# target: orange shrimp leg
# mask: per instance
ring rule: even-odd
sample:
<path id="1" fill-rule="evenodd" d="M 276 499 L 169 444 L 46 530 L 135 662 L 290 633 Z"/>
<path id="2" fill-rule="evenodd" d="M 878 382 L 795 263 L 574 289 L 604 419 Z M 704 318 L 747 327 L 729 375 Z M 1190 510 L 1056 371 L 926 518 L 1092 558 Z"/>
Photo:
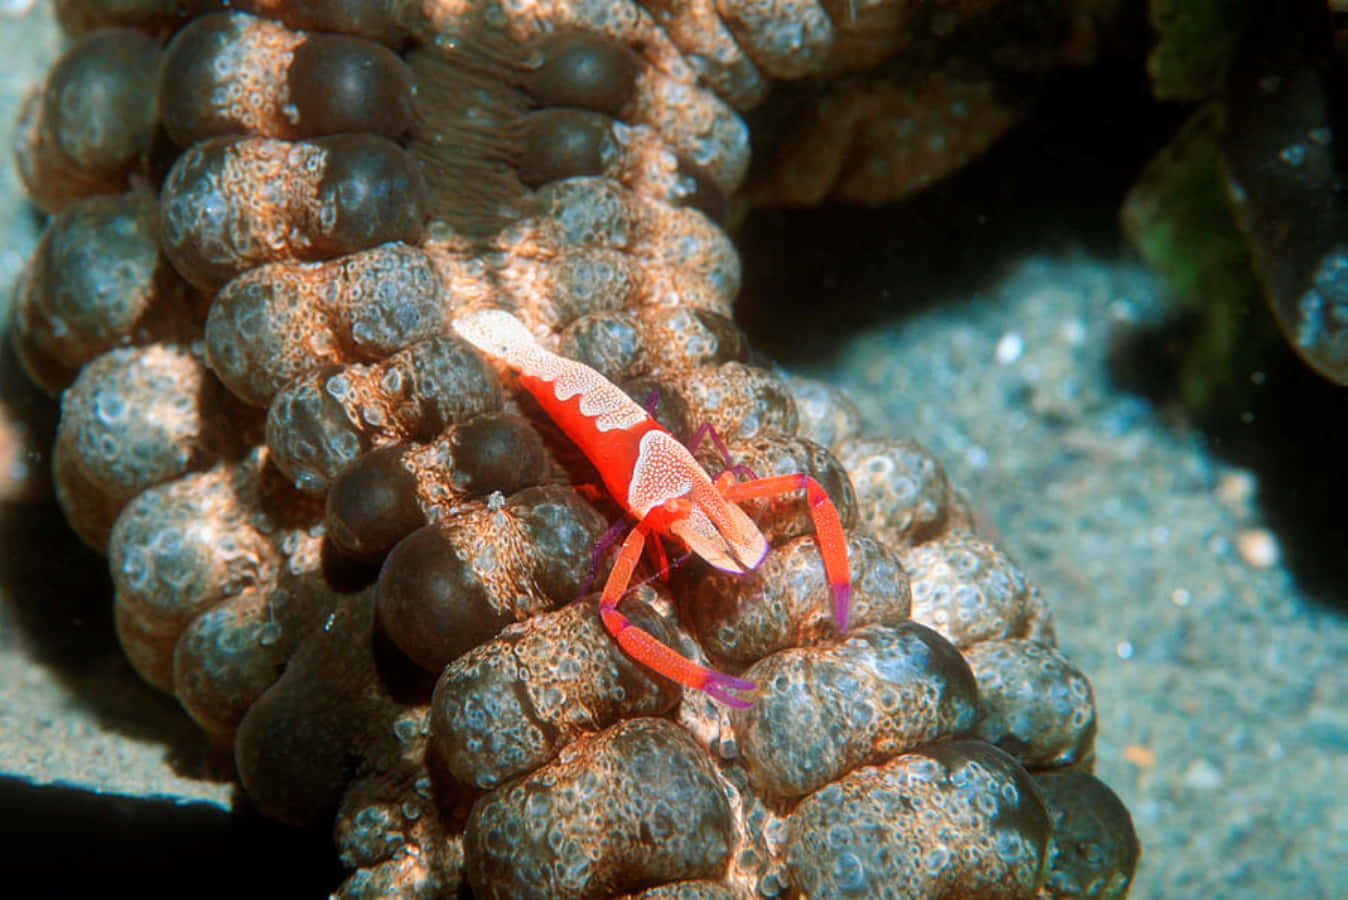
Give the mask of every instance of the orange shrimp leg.
<path id="1" fill-rule="evenodd" d="M 617 609 L 618 602 L 627 588 L 641 555 L 647 537 L 645 529 L 639 524 L 624 541 L 600 599 L 600 615 L 606 627 L 623 650 L 635 660 L 658 673 L 688 687 L 703 691 L 718 701 L 739 708 L 748 708 L 750 703 L 728 692 L 729 690 L 746 691 L 755 688 L 752 682 L 708 669 L 687 659 L 634 624 Z"/>
<path id="2" fill-rule="evenodd" d="M 732 502 L 776 496 L 804 488 L 822 557 L 826 576 L 834 596 L 835 620 L 840 631 L 845 630 L 848 618 L 851 585 L 845 537 L 836 507 L 816 480 L 804 474 L 791 474 L 761 478 L 751 481 L 718 485 L 727 499 Z"/>

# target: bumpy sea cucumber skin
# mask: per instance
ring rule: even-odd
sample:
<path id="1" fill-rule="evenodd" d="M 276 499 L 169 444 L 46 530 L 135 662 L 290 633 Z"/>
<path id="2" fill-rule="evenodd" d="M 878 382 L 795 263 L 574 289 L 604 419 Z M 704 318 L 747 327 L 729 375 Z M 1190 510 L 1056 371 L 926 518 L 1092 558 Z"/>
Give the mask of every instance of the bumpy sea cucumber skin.
<path id="1" fill-rule="evenodd" d="M 186 711 L 209 733 L 231 738 L 249 709 L 282 674 L 303 637 L 327 615 L 332 605 L 332 592 L 315 577 L 295 577 L 289 570 L 278 573 L 276 590 L 249 589 L 223 600 L 193 618 L 175 643 L 173 655 L 173 691 Z M 302 563 L 306 555 L 316 562 L 321 551 L 318 540 L 296 537 L 286 561 L 291 567 Z M 306 575 L 312 576 L 312 565 Z"/>
<path id="2" fill-rule="evenodd" d="M 690 206 L 721 222 L 727 213 L 727 188 L 705 167 L 678 150 L 669 133 L 684 121 L 696 121 L 695 113 L 671 122 L 646 122 L 634 108 L 635 85 L 645 63 L 625 46 L 585 32 L 565 31 L 541 35 L 535 40 L 491 54 L 473 49 L 484 38 L 477 34 L 458 45 L 413 50 L 406 58 L 416 80 L 415 123 L 408 140 L 410 151 L 421 161 L 435 200 L 433 210 L 454 224 L 464 214 L 484 216 L 487 223 L 501 211 L 482 208 L 570 178 L 596 175 L 667 206 Z M 688 91 L 690 102 L 704 92 Z"/>
<path id="3" fill-rule="evenodd" d="M 622 384 L 644 376 L 658 376 L 662 373 L 733 361 L 743 362 L 747 352 L 746 340 L 732 320 L 720 313 L 698 309 L 644 307 L 635 311 L 617 310 L 592 313 L 573 320 L 559 336 L 559 349 L 562 355 L 582 362 L 598 371 L 611 381 Z"/>
<path id="4" fill-rule="evenodd" d="M 120 515 L 107 542 L 119 638 L 134 668 L 154 686 L 176 693 L 190 713 L 214 733 L 229 736 L 250 703 L 272 682 L 323 606 L 330 605 L 329 590 L 316 580 L 303 580 L 318 570 L 321 541 L 309 533 L 322 510 L 285 487 L 277 472 L 267 470 L 266 453 L 259 448 L 237 462 L 218 464 L 210 469 L 145 490 Z"/>
<path id="5" fill-rule="evenodd" d="M 799 419 L 798 435 L 829 449 L 842 461 L 844 442 L 860 436 L 863 430 L 861 414 L 854 402 L 840 389 L 817 380 L 799 376 L 789 376 L 786 380 L 787 388 L 795 402 Z M 858 478 L 851 463 L 843 462 L 855 491 L 859 489 Z M 882 505 L 869 499 L 863 503 L 858 493 L 859 508 L 864 506 L 867 510 Z"/>
<path id="6" fill-rule="evenodd" d="M 15 150 L 20 174 L 30 198 L 46 212 L 56 212 L 75 199 L 88 195 L 120 192 L 128 187 L 132 175 L 143 170 L 143 158 L 151 146 L 154 129 L 154 77 L 161 53 L 155 40 L 133 30 L 118 29 L 94 33 L 75 42 L 55 64 L 44 82 L 29 95 L 16 130 Z"/>
<path id="7" fill-rule="evenodd" d="M 1087 765 L 1093 758 L 1096 718 L 1093 694 L 1088 680 L 1057 650 L 1031 640 L 984 641 L 966 648 L 963 653 L 979 685 L 979 719 L 974 735 L 1005 750 L 1031 770 L 1049 770 Z"/>
<path id="8" fill-rule="evenodd" d="M 193 145 L 179 157 L 166 177 L 161 198 L 161 235 L 168 258 L 187 280 L 204 290 L 213 290 L 247 269 L 266 262 L 325 259 L 392 241 L 418 242 L 426 226 L 422 205 L 425 192 L 420 173 L 411 157 L 395 142 L 374 135 L 346 134 L 295 142 L 255 137 L 223 137 Z M 202 209 L 211 209 L 211 216 L 199 215 Z"/>
<path id="9" fill-rule="evenodd" d="M 702 645 L 716 659 L 747 665 L 785 648 L 811 646 L 839 637 L 834 614 L 832 593 L 825 576 L 819 551 L 812 534 L 777 544 L 759 569 L 745 577 L 710 571 L 701 576 L 689 596 L 688 617 Z M 896 625 L 908 619 L 911 599 L 907 576 L 893 553 L 869 536 L 851 531 L 846 539 L 851 581 L 849 629 L 875 624 Z"/>
<path id="10" fill-rule="evenodd" d="M 158 204 L 148 190 L 115 195 L 95 195 L 72 201 L 51 219 L 16 288 L 12 313 L 14 343 L 27 375 L 53 396 L 68 387 L 83 366 L 102 353 L 127 344 L 187 343 L 201 332 L 197 298 L 165 260 L 156 238 Z"/>
<path id="11" fill-rule="evenodd" d="M 491 247 L 499 252 L 516 254 L 527 259 L 551 258 L 564 248 L 595 246 L 619 250 L 642 262 L 641 305 L 707 309 L 728 315 L 740 285 L 740 263 L 727 234 L 696 210 L 673 207 L 609 180 L 585 175 L 547 185 L 519 204 L 520 217 L 506 224 L 490 240 Z"/>
<path id="12" fill-rule="evenodd" d="M 369 650 L 373 629 L 373 592 L 369 590 L 338 598 L 320 629 L 312 629 L 291 658 L 279 680 L 250 705 L 238 728 L 234 750 L 239 776 L 253 803 L 266 815 L 293 824 L 313 825 L 334 815 L 356 768 L 357 775 L 364 768 L 371 743 L 378 747 L 393 728 L 397 712 L 375 671 L 375 661 Z"/>
<path id="13" fill-rule="evenodd" d="M 63 395 L 62 417 L 52 458 L 57 497 L 72 526 L 92 548 L 105 550 L 112 523 L 124 505 L 145 489 L 206 467 L 247 442 L 249 415 L 232 418 L 239 410 L 190 351 L 178 344 L 154 344 L 113 350 L 92 360 Z"/>
<path id="14" fill-rule="evenodd" d="M 590 897 L 616 893 L 668 881 L 714 875 L 724 868 L 730 851 L 732 814 L 729 800 L 707 756 L 680 727 L 662 719 L 638 718 L 624 721 L 599 734 L 576 741 L 556 761 L 483 797 L 475 806 L 464 833 L 467 875 L 477 897 L 512 898 Z"/>
<path id="15" fill-rule="evenodd" d="M 656 377 L 637 379 L 629 386 L 635 395 L 655 391 L 656 417 L 667 403 L 682 411 L 683 426 L 672 430 L 685 439 L 691 439 L 695 430 L 705 425 L 713 427 L 725 442 L 732 443 L 762 436 L 792 436 L 797 432 L 798 418 L 794 403 L 781 381 L 763 369 L 732 361 L 717 365 L 702 365 Z"/>
<path id="16" fill-rule="evenodd" d="M 875 625 L 850 631 L 838 642 L 822 647 L 783 650 L 751 666 L 744 675 L 761 685 L 754 705 L 731 716 L 752 787 L 771 800 L 788 803 L 818 789 L 859 765 L 880 761 L 920 745 L 968 733 L 976 717 L 976 689 L 973 675 L 957 650 L 935 632 L 909 621 L 896 625 Z"/>
<path id="17" fill-rule="evenodd" d="M 405 16 L 407 3 L 402 0 L 330 0 L 232 0 L 229 7 L 243 12 L 275 18 L 295 29 L 351 34 L 394 46 L 407 41 L 408 29 L 399 21 Z M 109 26 L 129 26 L 162 36 L 181 26 L 185 18 L 197 17 L 221 8 L 214 0 L 56 0 L 57 17 L 67 33 L 74 35 Z"/>
<path id="18" fill-rule="evenodd" d="M 739 186 L 747 170 L 749 154 L 748 132 L 743 122 L 723 100 L 696 84 L 683 56 L 642 7 L 629 2 L 556 1 L 511 5 L 505 9 L 505 31 L 511 39 L 545 57 L 548 44 L 559 40 L 570 50 L 576 44 L 597 38 L 602 42 L 640 50 L 620 103 L 588 103 L 571 96 L 565 104 L 600 109 L 633 124 L 648 125 L 661 134 L 675 153 L 706 171 L 722 190 L 732 191 Z M 442 36 L 453 40 L 456 24 L 444 20 L 432 23 L 432 29 L 449 31 Z M 581 35 L 580 41 L 571 42 L 568 35 Z M 555 75 L 540 80 L 557 82 Z"/>
<path id="19" fill-rule="evenodd" d="M 450 335 L 423 341 L 374 364 L 323 368 L 296 379 L 273 398 L 267 414 L 267 442 L 274 452 L 276 464 L 303 492 L 322 497 L 339 471 L 366 451 L 407 440 L 426 441 L 446 428 L 482 414 L 501 410 L 501 386 L 493 370 L 464 341 Z"/>
<path id="20" fill-rule="evenodd" d="M 444 667 L 431 702 L 431 732 L 436 752 L 459 782 L 483 789 L 495 788 L 512 777 L 528 773 L 554 758 L 561 749 L 584 734 L 596 732 L 625 718 L 664 714 L 679 701 L 679 687 L 642 669 L 620 651 L 599 620 L 594 605 L 577 603 L 506 628 L 493 640 L 478 646 Z M 623 600 L 623 611 L 634 623 L 669 644 L 672 627 L 637 595 Z"/>
<path id="21" fill-rule="evenodd" d="M 175 8 L 177 0 L 123 0 L 117 3 L 110 3 L 105 0 L 54 0 L 55 12 L 63 31 L 73 37 L 98 28 L 123 27 L 138 29 L 154 34 L 170 27 L 168 23 L 178 17 Z"/>
<path id="22" fill-rule="evenodd" d="M 482 506 L 416 531 L 395 546 L 386 561 L 378 583 L 378 608 L 381 627 L 406 655 L 429 672 L 438 673 L 453 660 L 496 635 L 504 626 L 568 603 L 579 595 L 588 567 L 573 561 L 586 559 L 605 528 L 603 519 L 571 489 L 552 486 L 525 489 L 495 508 Z"/>
<path id="23" fill-rule="evenodd" d="M 942 466 L 918 443 L 909 439 L 881 438 L 861 438 L 848 436 L 836 445 L 835 450 L 855 487 L 860 507 L 866 510 L 862 524 L 893 548 L 922 543 L 960 526 L 953 492 Z"/>
<path id="24" fill-rule="evenodd" d="M 406 715 L 394 721 L 394 728 L 403 736 L 397 741 L 399 753 L 391 754 L 379 771 L 357 778 L 347 790 L 337 816 L 336 841 L 344 865 L 355 871 L 333 895 L 338 898 L 455 897 L 462 885 L 463 851 L 460 836 L 447 834 L 446 823 L 438 816 L 435 793 L 424 763 L 425 739 L 419 718 Z"/>
<path id="25" fill-rule="evenodd" d="M 523 417 L 491 412 L 448 427 L 428 443 L 405 442 L 362 454 L 339 472 L 327 494 L 326 529 L 331 541 L 356 560 L 381 561 L 392 547 L 419 527 L 472 509 L 472 502 L 496 493 L 510 495 L 542 483 L 553 475 L 553 463 L 537 431 Z"/>
<path id="26" fill-rule="evenodd" d="M 212 369 L 233 393 L 250 404 L 264 406 L 292 380 L 322 366 L 376 361 L 420 341 L 447 333 L 444 281 L 426 251 L 396 241 L 324 263 L 274 263 L 255 267 L 229 281 L 215 294 L 205 326 L 206 351 Z"/>
<path id="27" fill-rule="evenodd" d="M 1051 613 L 1039 592 L 1023 572 L 1005 553 L 983 538 L 961 531 L 900 551 L 900 559 L 911 578 L 913 619 L 938 631 L 962 650 L 980 641 L 1016 638 L 1024 638 L 1052 646 L 1056 641 Z"/>
<path id="28" fill-rule="evenodd" d="M 627 895 L 627 900 L 735 900 L 736 894 L 726 887 L 714 881 L 696 880 L 678 882 L 664 885 L 634 894 Z"/>
<path id="29" fill-rule="evenodd" d="M 871 65 L 906 41 L 938 60 L 903 4 L 805 0 L 633 0 L 237 2 L 227 14 L 205 0 L 64 0 L 60 14 L 72 33 L 103 23 L 134 26 L 79 41 L 26 108 L 18 148 L 32 192 L 47 209 L 67 205 L 27 269 L 15 317 L 25 364 L 50 391 L 68 386 L 56 455 L 57 490 L 77 531 L 110 557 L 118 634 L 134 667 L 220 740 L 233 739 L 240 781 L 259 810 L 298 825 L 332 820 L 344 862 L 356 870 L 339 897 L 454 896 L 466 881 L 477 896 L 776 896 L 895 884 L 915 896 L 1030 895 L 1041 882 L 1047 827 L 1025 769 L 1089 769 L 1095 717 L 1088 684 L 1055 649 L 1045 602 L 1011 560 L 974 534 L 971 514 L 934 459 L 912 442 L 863 438 L 858 410 L 835 389 L 761 368 L 731 316 L 742 272 L 722 222 L 731 219 L 748 158 L 747 128 L 732 110 L 754 105 L 773 79 Z M 451 334 L 455 315 L 484 307 L 511 309 L 545 346 L 594 365 L 683 439 L 711 423 L 743 476 L 805 472 L 823 483 L 847 529 L 853 621 L 839 633 L 806 505 L 798 495 L 746 503 L 775 548 L 757 572 L 735 579 L 680 560 L 667 587 L 639 584 L 623 601 L 625 613 L 687 656 L 757 680 L 753 707 L 737 713 L 649 673 L 620 652 L 581 596 L 608 573 L 592 551 L 621 511 L 592 489 L 599 476 L 494 366 Z M 1060 827 L 1044 890 L 1115 897 L 1136 864 L 1136 841 L 1118 800 L 1090 779 L 1077 798 L 1045 788 Z M 843 134 L 886 134 L 890 72 L 868 93 L 843 86 L 847 115 L 831 152 L 851 152 Z M 65 127 L 55 94 L 71 89 L 71 110 L 103 77 L 113 85 L 119 120 L 90 136 Z M 926 122 L 947 122 L 974 93 L 938 90 L 918 104 Z M 944 162 L 953 165 L 1003 120 L 974 102 L 969 135 Z M 730 465 L 710 442 L 698 454 L 713 475 Z M 845 192 L 858 173 L 836 166 L 824 178 Z M 976 3 L 960 6 L 943 28 L 982 14 Z M 143 46 L 137 65 L 100 63 Z M 85 258 L 112 272 L 65 272 Z"/>
<path id="30" fill-rule="evenodd" d="M 931 745 L 896 757 L 879 766 L 859 769 L 806 798 L 789 818 L 787 852 L 790 869 L 802 892 L 809 896 L 942 897 L 1034 898 L 1050 837 L 1050 819 L 1032 779 L 1010 757 L 989 745 L 968 740 Z"/>
<path id="31" fill-rule="evenodd" d="M 1119 900 L 1127 896 L 1141 850 L 1127 810 L 1117 795 L 1095 777 L 1079 770 L 1039 773 L 1034 776 L 1054 827 L 1048 851 L 1044 895 L 1054 898 L 1089 898 L 1093 900 Z"/>
<path id="32" fill-rule="evenodd" d="M 245 134 L 294 140 L 355 131 L 399 139 L 412 125 L 412 74 L 400 57 L 385 47 L 358 38 L 297 32 L 276 23 L 237 12 L 209 14 L 184 27 L 166 47 L 158 82 L 159 116 L 168 136 L 180 147 L 218 136 Z"/>

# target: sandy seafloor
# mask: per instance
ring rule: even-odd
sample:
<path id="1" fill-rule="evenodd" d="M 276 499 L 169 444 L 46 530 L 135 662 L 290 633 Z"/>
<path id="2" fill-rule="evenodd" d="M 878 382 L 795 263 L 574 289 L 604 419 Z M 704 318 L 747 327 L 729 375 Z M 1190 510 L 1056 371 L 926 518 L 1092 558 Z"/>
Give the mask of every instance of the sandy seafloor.
<path id="1" fill-rule="evenodd" d="M 1062 648 L 1093 681 L 1100 717 L 1097 774 L 1118 792 L 1132 812 L 1145 850 L 1133 897 L 1335 897 L 1348 890 L 1348 623 L 1341 597 L 1307 598 L 1280 565 L 1256 566 L 1242 556 L 1237 543 L 1260 533 L 1259 479 L 1210 457 L 1201 438 L 1110 383 L 1106 351 L 1164 314 L 1156 283 L 1136 265 L 1057 245 L 990 272 L 982 288 L 841 341 L 831 362 L 806 372 L 847 387 L 876 431 L 914 436 L 937 454 L 1001 542 L 1052 600 Z M 230 804 L 230 785 L 207 776 L 209 755 L 186 717 L 136 681 L 110 638 L 106 579 L 72 571 L 98 563 L 52 520 L 50 501 L 23 478 L 46 461 L 24 442 L 42 416 L 22 416 L 0 432 L 3 602 L 0 606 L 0 767 L 7 799 L 23 804 L 5 812 L 8 835 L 44 821 L 56 840 L 71 823 L 49 824 L 69 808 L 106 822 L 102 797 L 122 811 L 147 796 L 222 808 Z M 59 43 L 45 8 L 0 3 L 0 120 L 7 135 L 22 91 L 54 57 Z M 8 163 L 0 165 L 0 283 L 8 287 L 37 239 L 39 223 L 24 205 Z M 31 408 L 9 373 L 2 383 L 8 415 Z M 219 827 L 190 804 L 176 821 L 185 829 Z"/>

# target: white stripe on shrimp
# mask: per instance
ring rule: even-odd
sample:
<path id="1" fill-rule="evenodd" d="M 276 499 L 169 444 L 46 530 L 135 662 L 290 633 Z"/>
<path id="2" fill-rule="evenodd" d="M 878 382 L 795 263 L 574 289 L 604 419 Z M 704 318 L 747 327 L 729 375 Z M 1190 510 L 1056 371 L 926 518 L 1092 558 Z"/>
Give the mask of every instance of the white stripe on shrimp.
<path id="1" fill-rule="evenodd" d="M 559 356 L 541 346 L 521 321 L 509 312 L 498 309 L 484 309 L 468 313 L 454 320 L 453 328 L 463 338 L 485 353 L 499 358 L 523 374 L 554 385 L 554 394 L 560 402 L 579 395 L 579 411 L 592 420 L 600 432 L 633 427 L 648 418 L 645 411 L 618 388 L 596 371 L 582 363 Z"/>

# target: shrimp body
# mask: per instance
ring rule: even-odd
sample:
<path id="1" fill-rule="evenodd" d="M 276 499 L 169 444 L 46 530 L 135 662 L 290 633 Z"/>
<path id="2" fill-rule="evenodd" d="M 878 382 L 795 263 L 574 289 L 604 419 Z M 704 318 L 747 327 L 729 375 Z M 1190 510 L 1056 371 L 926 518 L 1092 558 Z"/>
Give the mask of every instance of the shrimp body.
<path id="1" fill-rule="evenodd" d="M 716 568 L 738 575 L 754 570 L 766 557 L 770 546 L 752 519 L 737 505 L 740 500 L 805 489 L 835 603 L 835 614 L 840 627 L 845 627 L 850 586 L 844 538 L 836 509 L 816 481 L 805 474 L 778 476 L 736 483 L 728 472 L 714 481 L 683 444 L 602 374 L 580 362 L 562 357 L 542 347 L 515 316 L 497 308 L 466 313 L 454 321 L 454 331 L 481 351 L 513 369 L 520 383 L 598 470 L 607 490 L 638 522 L 623 544 L 600 597 L 602 621 L 627 653 L 659 673 L 737 707 L 749 704 L 726 690 L 751 690 L 753 683 L 696 665 L 634 625 L 616 609 L 650 535 L 673 539 Z"/>

